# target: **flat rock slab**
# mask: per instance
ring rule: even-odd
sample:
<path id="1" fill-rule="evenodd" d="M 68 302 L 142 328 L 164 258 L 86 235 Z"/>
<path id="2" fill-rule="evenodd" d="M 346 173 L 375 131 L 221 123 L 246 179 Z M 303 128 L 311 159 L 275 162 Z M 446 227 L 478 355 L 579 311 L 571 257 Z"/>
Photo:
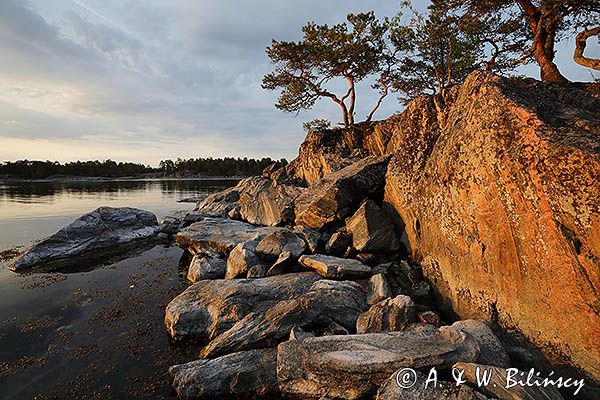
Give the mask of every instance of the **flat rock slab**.
<path id="1" fill-rule="evenodd" d="M 358 260 L 341 258 L 331 256 L 319 255 L 307 255 L 300 257 L 299 262 L 302 266 L 313 270 L 323 277 L 331 279 L 350 279 L 363 278 L 369 276 L 371 273 L 371 268 L 365 265 Z"/>
<path id="2" fill-rule="evenodd" d="M 276 374 L 276 349 L 264 349 L 239 352 L 212 360 L 199 360 L 184 364 L 171 367 L 169 372 L 173 378 L 173 386 L 178 395 L 179 399 L 218 399 L 245 398 L 256 398 L 260 397 L 273 398 L 279 393 Z"/>
<path id="3" fill-rule="evenodd" d="M 17 272 L 30 270 L 41 271 L 50 271 L 77 266 L 87 262 L 95 262 L 112 256 L 116 256 L 144 243 L 154 243 L 160 228 L 156 217 L 153 213 L 139 209 L 127 208 L 100 207 L 94 211 L 82 216 L 53 235 L 36 244 L 24 254 L 9 268 Z"/>
<path id="4" fill-rule="evenodd" d="M 242 350 L 275 346 L 284 339 L 288 338 L 291 331 L 298 326 L 325 327 L 333 323 L 338 324 L 345 330 L 353 330 L 354 326 L 359 315 L 367 308 L 366 295 L 358 283 L 347 281 L 341 281 L 320 280 L 313 284 L 309 292 L 293 299 L 281 301 L 264 313 L 251 313 L 237 323 L 230 329 L 217 337 L 200 352 L 201 357 L 209 358 Z"/>
<path id="5" fill-rule="evenodd" d="M 242 319 L 251 312 L 264 312 L 282 300 L 287 300 L 300 296 L 309 291 L 313 283 L 321 279 L 316 273 L 305 273 L 289 274 L 261 279 L 249 280 L 211 280 L 201 281 L 191 286 L 170 302 L 166 308 L 165 319 L 165 325 L 170 336 L 176 340 L 193 339 L 211 339 L 229 329 L 238 321 Z"/>
<path id="6" fill-rule="evenodd" d="M 266 235 L 284 228 L 266 227 L 259 227 L 240 221 L 224 218 L 205 218 L 201 221 L 197 222 L 182 230 L 177 234 L 176 241 L 179 246 L 193 254 L 195 254 L 205 251 L 216 251 L 228 255 L 234 247 L 240 243 L 244 243 L 262 235 Z"/>
<path id="7" fill-rule="evenodd" d="M 348 399 L 357 399 L 376 390 L 394 372 L 403 367 L 418 368 L 435 367 L 442 369 L 449 368 L 457 361 L 476 360 L 480 351 L 477 342 L 470 336 L 451 327 L 436 328 L 430 325 L 416 325 L 404 331 L 398 332 L 340 336 L 328 336 L 283 342 L 278 347 L 277 374 L 281 392 L 291 397 L 310 398 L 326 397 Z"/>

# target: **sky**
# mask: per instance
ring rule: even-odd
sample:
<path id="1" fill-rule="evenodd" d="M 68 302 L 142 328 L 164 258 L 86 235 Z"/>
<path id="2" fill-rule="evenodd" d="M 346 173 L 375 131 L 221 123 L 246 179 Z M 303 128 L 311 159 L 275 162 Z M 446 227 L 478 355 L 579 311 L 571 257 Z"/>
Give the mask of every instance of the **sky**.
<path id="1" fill-rule="evenodd" d="M 347 13 L 374 10 L 379 17 L 394 15 L 398 10 L 398 0 L 255 0 L 251 1 L 229 0 L 0 0 L 0 161 L 34 159 L 66 161 L 95 159 L 139 162 L 156 166 L 161 159 L 208 157 L 249 157 L 294 158 L 305 135 L 301 123 L 318 117 L 339 121 L 339 107 L 327 100 L 322 100 L 310 111 L 295 115 L 281 112 L 273 107 L 278 93 L 261 90 L 261 78 L 273 68 L 264 52 L 272 39 L 295 40 L 300 39 L 300 28 L 309 20 L 324 23 L 342 22 Z M 557 63 L 563 73 L 572 80 L 591 80 L 591 71 L 572 62 L 573 44 L 572 40 L 557 44 Z M 357 119 L 367 114 L 375 99 L 369 88 L 370 82 L 363 82 L 359 89 Z M 382 119 L 402 109 L 395 96 L 390 96 L 374 118 Z M 589 39 L 587 55 L 600 57 L 597 40 Z M 537 78 L 537 69 L 531 65 L 519 71 Z M 418 8 L 424 8 L 427 1 L 417 1 Z"/>

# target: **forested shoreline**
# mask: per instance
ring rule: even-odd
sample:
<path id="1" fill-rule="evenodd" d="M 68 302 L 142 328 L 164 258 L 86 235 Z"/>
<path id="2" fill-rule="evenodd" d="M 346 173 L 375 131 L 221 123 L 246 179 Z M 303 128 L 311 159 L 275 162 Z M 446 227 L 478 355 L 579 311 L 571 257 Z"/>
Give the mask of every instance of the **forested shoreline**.
<path id="1" fill-rule="evenodd" d="M 287 160 L 283 159 L 275 161 L 270 158 L 255 159 L 226 157 L 224 158 L 206 158 L 167 160 L 162 160 L 157 167 L 131 162 L 118 162 L 111 160 L 78 161 L 63 163 L 56 161 L 21 160 L 4 162 L 0 163 L 0 178 L 21 180 L 44 179 L 49 179 L 61 177 L 96 178 L 153 177 L 157 178 L 164 177 L 178 178 L 193 177 L 236 177 L 256 175 L 261 173 L 266 167 L 276 162 L 279 166 L 287 164 Z"/>

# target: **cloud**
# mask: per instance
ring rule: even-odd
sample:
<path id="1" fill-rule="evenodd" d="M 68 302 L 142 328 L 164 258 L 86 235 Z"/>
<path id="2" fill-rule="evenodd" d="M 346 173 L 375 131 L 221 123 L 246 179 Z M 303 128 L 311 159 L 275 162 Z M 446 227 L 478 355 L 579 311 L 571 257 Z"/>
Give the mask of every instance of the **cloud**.
<path id="1" fill-rule="evenodd" d="M 166 157 L 235 156 L 293 157 L 304 135 L 300 122 L 317 117 L 325 117 L 338 121 L 338 107 L 329 101 L 320 101 L 315 109 L 295 117 L 274 109 L 275 93 L 262 91 L 260 78 L 272 68 L 263 52 L 273 38 L 292 40 L 299 38 L 301 26 L 309 20 L 331 23 L 342 21 L 347 13 L 374 9 L 379 16 L 395 14 L 398 3 L 387 0 L 360 1 L 308 0 L 301 2 L 270 0 L 241 1 L 233 0 L 105 0 L 101 2 L 86 0 L 1 0 L 0 5 L 0 50 L 4 57 L 0 73 L 0 160 L 29 157 L 71 159 L 106 158 L 155 162 Z M 361 85 L 357 115 L 365 116 L 375 99 L 367 82 Z M 400 105 L 391 97 L 377 116 L 384 117 L 398 110 Z M 589 79 L 586 69 L 574 66 L 564 70 L 571 78 Z M 559 59 L 566 60 L 570 57 L 567 50 L 560 50 Z"/>

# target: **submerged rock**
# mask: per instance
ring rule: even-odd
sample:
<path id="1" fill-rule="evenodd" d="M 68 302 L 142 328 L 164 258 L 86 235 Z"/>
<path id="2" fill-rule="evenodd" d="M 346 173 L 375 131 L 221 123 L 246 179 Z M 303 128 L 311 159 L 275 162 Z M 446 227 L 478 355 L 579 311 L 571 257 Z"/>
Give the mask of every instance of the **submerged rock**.
<path id="1" fill-rule="evenodd" d="M 448 327 L 436 328 L 429 325 L 416 325 L 404 331 L 358 335 L 328 336 L 283 342 L 278 346 L 277 373 L 280 388 L 283 393 L 291 397 L 310 398 L 326 397 L 348 399 L 357 399 L 369 393 L 373 393 L 392 373 L 402 367 L 408 367 L 417 369 L 430 367 L 449 368 L 458 360 L 469 362 L 477 359 L 479 352 L 479 345 L 468 335 Z"/>
<path id="2" fill-rule="evenodd" d="M 242 319 L 251 312 L 264 312 L 283 300 L 288 300 L 299 296 L 309 291 L 314 282 L 321 279 L 316 273 L 299 273 L 252 280 L 208 280 L 195 283 L 170 302 L 166 308 L 165 317 L 165 326 L 170 336 L 175 340 L 190 339 L 211 339 L 229 329 L 238 321 Z"/>
<path id="3" fill-rule="evenodd" d="M 307 255 L 300 257 L 299 262 L 302 266 L 313 270 L 323 277 L 333 279 L 346 279 L 363 278 L 367 276 L 371 273 L 371 268 L 365 265 L 358 260 L 341 258 L 322 255 L 314 255 L 306 256 Z"/>
<path id="4" fill-rule="evenodd" d="M 200 399 L 213 399 L 218 400 L 236 398 L 273 398 L 279 393 L 276 372 L 276 359 L 277 353 L 276 349 L 263 349 L 246 351 L 228 355 L 212 360 L 199 360 L 184 364 L 173 366 L 168 370 L 173 379 L 173 386 L 179 398 L 183 400 Z"/>
<path id="5" fill-rule="evenodd" d="M 77 266 L 82 264 L 103 261 L 110 257 L 119 255 L 140 245 L 151 245 L 155 243 L 160 229 L 156 216 L 150 212 L 133 208 L 123 208 L 101 207 L 96 210 L 82 216 L 53 235 L 36 244 L 15 261 L 9 268 L 18 272 L 31 270 L 40 271 L 50 271 Z"/>
<path id="6" fill-rule="evenodd" d="M 256 312 L 249 314 L 234 325 L 227 331 L 217 337 L 200 352 L 201 357 L 209 358 L 246 349 L 271 347 L 288 338 L 291 330 L 297 326 L 316 326 L 327 327 L 333 324 L 341 326 L 344 331 L 353 330 L 359 314 L 367 308 L 365 294 L 358 283 L 346 281 L 342 282 L 321 280 L 314 283 L 308 292 L 293 299 L 281 301 L 264 313 Z"/>

